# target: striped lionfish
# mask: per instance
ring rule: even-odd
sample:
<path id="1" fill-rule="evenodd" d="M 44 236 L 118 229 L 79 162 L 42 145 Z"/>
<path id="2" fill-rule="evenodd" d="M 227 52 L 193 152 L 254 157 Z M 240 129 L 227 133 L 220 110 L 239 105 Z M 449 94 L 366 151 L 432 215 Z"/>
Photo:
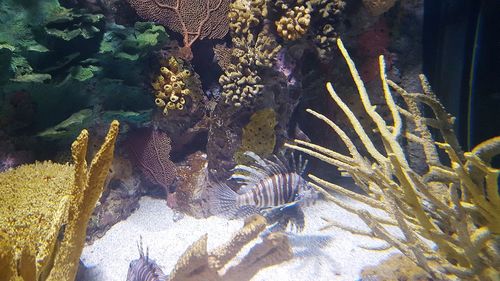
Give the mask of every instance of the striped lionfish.
<path id="1" fill-rule="evenodd" d="M 142 236 L 138 246 L 140 258 L 132 261 L 130 263 L 126 281 L 168 281 L 168 276 L 164 274 L 160 267 L 156 263 L 154 260 L 149 259 L 148 253 L 148 249 L 146 249 L 146 255 L 144 255 L 142 244 Z"/>
<path id="2" fill-rule="evenodd" d="M 222 183 L 218 183 L 214 190 L 213 196 L 210 197 L 210 205 L 215 213 L 224 215 L 231 218 L 250 215 L 249 214 L 260 212 L 272 223 L 276 223 L 280 224 L 283 230 L 289 222 L 300 231 L 304 228 L 304 215 L 300 207 L 315 201 L 318 197 L 315 191 L 301 175 L 304 172 L 307 162 L 300 157 L 298 162 L 292 161 L 292 166 L 288 165 L 288 161 L 283 157 L 279 157 L 273 154 L 273 161 L 261 158 L 253 152 L 245 152 L 244 154 L 253 159 L 254 163 L 250 165 L 238 165 L 233 169 L 235 172 L 230 178 L 238 181 L 242 186 L 237 194 L 228 186 Z"/>

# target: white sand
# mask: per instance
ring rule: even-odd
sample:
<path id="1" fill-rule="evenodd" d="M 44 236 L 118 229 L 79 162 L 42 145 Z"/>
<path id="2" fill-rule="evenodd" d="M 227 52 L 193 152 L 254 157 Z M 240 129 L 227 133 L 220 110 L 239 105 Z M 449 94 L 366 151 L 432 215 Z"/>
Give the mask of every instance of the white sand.
<path id="1" fill-rule="evenodd" d="M 205 233 L 208 233 L 208 244 L 209 250 L 225 242 L 243 224 L 241 220 L 228 221 L 222 218 L 212 217 L 205 219 L 195 219 L 188 216 L 177 222 L 172 221 L 173 212 L 166 205 L 165 201 L 145 197 L 140 200 L 140 208 L 127 219 L 113 226 L 104 237 L 98 240 L 92 245 L 85 247 L 82 256 L 82 260 L 86 266 L 91 268 L 87 281 L 125 281 L 130 261 L 138 258 L 137 242 L 142 235 L 144 247 L 149 247 L 149 256 L 158 263 L 166 274 L 170 272 L 177 260 L 187 247 Z M 321 201 L 312 206 L 304 208 L 306 226 L 303 232 L 289 234 L 295 257 L 290 261 L 260 271 L 252 280 L 297 280 L 332 281 L 337 280 L 354 281 L 359 279 L 361 270 L 364 266 L 375 265 L 396 251 L 372 251 L 363 249 L 357 246 L 374 246 L 381 245 L 380 241 L 352 234 L 336 228 L 319 231 L 326 223 L 321 217 L 331 218 L 341 223 L 362 228 L 363 224 L 357 217 L 328 202 Z"/>

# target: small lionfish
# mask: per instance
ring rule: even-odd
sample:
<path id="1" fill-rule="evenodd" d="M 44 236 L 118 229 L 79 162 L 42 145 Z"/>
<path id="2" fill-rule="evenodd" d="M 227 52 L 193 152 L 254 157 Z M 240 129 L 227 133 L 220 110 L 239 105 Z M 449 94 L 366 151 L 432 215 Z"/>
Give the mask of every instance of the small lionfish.
<path id="1" fill-rule="evenodd" d="M 223 214 L 231 218 L 241 216 L 245 216 L 259 211 L 268 210 L 264 214 L 270 214 L 271 222 L 283 223 L 283 218 L 285 218 L 285 228 L 289 221 L 296 224 L 298 230 L 302 230 L 304 222 L 303 218 L 303 214 L 300 207 L 317 199 L 317 195 L 314 190 L 301 175 L 305 169 L 307 161 L 302 161 L 301 156 L 297 163 L 292 160 L 292 168 L 275 155 L 273 161 L 261 158 L 253 152 L 245 152 L 245 155 L 253 159 L 255 163 L 251 165 L 237 165 L 234 169 L 235 173 L 229 179 L 234 179 L 243 184 L 240 190 L 242 193 L 238 194 L 225 184 L 221 183 L 217 184 L 213 195 L 210 199 L 210 203 L 214 211 L 219 214 Z M 300 216 L 295 219 L 294 215 Z"/>
<path id="2" fill-rule="evenodd" d="M 142 244 L 142 236 L 138 246 L 140 257 L 141 258 L 131 261 L 128 272 L 126 281 L 164 281 L 168 280 L 168 276 L 164 274 L 160 267 L 153 260 L 149 259 L 148 254 L 148 249 L 146 249 L 146 255 L 144 255 Z"/>

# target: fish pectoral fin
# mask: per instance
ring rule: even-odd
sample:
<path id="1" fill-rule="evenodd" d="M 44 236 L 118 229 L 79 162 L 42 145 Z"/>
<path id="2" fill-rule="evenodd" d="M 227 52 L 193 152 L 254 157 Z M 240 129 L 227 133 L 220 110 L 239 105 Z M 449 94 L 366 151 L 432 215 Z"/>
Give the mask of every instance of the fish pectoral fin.
<path id="1" fill-rule="evenodd" d="M 256 206 L 246 205 L 239 208 L 236 213 L 236 217 L 247 217 L 253 214 L 258 213 L 258 209 Z"/>

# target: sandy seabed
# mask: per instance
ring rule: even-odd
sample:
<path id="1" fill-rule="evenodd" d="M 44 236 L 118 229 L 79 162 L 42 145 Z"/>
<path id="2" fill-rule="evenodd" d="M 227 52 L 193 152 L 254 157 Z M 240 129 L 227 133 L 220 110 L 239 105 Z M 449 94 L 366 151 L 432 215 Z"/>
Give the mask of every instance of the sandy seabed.
<path id="1" fill-rule="evenodd" d="M 139 258 L 137 243 L 142 235 L 143 246 L 149 248 L 149 257 L 157 262 L 167 275 L 184 251 L 204 234 L 208 233 L 208 251 L 227 241 L 243 224 L 242 220 L 228 220 L 214 216 L 206 219 L 197 219 L 185 216 L 181 221 L 173 222 L 173 211 L 167 207 L 164 200 L 143 197 L 140 201 L 140 208 L 127 219 L 116 224 L 100 239 L 85 247 L 81 259 L 88 269 L 85 276 L 85 281 L 125 281 L 130 261 Z M 357 235 L 335 228 L 321 231 L 320 229 L 327 224 L 321 217 L 335 219 L 337 222 L 362 229 L 366 228 L 360 219 L 331 203 L 319 200 L 315 205 L 304 208 L 306 227 L 301 233 L 288 233 L 294 254 L 292 260 L 261 270 L 251 281 L 277 280 L 304 281 L 312 280 L 317 281 L 359 281 L 361 269 L 367 266 L 375 265 L 398 250 L 375 251 L 363 249 L 359 246 L 376 247 L 382 245 L 381 241 Z M 253 245 L 252 244 L 242 250 L 239 257 L 243 256 Z"/>

